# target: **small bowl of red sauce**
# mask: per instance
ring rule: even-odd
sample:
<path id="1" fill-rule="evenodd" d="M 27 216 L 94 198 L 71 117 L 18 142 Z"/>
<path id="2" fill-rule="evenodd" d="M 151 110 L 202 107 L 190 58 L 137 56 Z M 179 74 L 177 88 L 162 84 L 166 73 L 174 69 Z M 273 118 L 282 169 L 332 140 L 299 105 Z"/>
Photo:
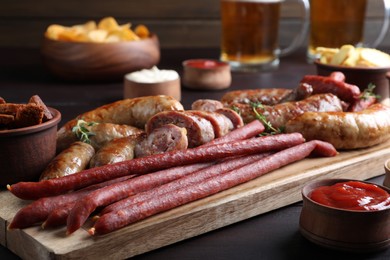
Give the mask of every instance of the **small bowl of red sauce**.
<path id="1" fill-rule="evenodd" d="M 390 189 L 386 187 L 363 181 L 344 179 L 325 179 L 310 183 L 303 187 L 302 191 L 303 205 L 300 217 L 300 231 L 303 236 L 310 241 L 323 247 L 344 251 L 361 253 L 378 251 L 386 249 L 390 246 Z"/>
<path id="2" fill-rule="evenodd" d="M 183 62 L 183 85 L 188 88 L 194 89 L 207 90 L 219 90 L 228 88 L 231 84 L 231 77 L 230 64 L 216 60 L 206 59 L 191 59 Z"/>

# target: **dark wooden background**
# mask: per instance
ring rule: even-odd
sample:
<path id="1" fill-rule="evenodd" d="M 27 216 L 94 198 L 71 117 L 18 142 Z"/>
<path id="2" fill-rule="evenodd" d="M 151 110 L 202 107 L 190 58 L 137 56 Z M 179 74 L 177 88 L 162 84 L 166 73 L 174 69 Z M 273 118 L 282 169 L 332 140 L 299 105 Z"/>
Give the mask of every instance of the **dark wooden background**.
<path id="1" fill-rule="evenodd" d="M 121 23 L 131 22 L 134 26 L 140 23 L 145 24 L 160 37 L 161 48 L 190 47 L 218 47 L 220 36 L 220 13 L 219 0 L 83 0 L 1 0 L 0 5 L 0 47 L 22 47 L 35 48 L 40 46 L 42 35 L 48 25 L 55 23 L 65 25 L 72 25 L 82 23 L 92 19 L 96 21 L 106 16 L 113 16 Z M 282 9 L 282 17 L 280 33 L 281 46 L 289 43 L 300 27 L 302 9 L 295 1 L 287 0 Z M 367 14 L 366 35 L 367 40 L 373 39 L 377 34 L 382 23 L 383 11 L 382 0 L 369 0 L 369 6 Z M 388 34 L 381 46 L 390 46 L 390 37 Z"/>

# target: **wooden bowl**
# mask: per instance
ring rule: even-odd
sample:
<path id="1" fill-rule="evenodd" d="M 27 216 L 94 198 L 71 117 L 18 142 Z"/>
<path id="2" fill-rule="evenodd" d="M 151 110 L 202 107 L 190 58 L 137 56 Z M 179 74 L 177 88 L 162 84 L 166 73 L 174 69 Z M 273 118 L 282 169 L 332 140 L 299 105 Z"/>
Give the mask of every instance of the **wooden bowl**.
<path id="1" fill-rule="evenodd" d="M 377 68 L 369 67 L 352 67 L 332 65 L 320 63 L 318 60 L 314 62 L 317 70 L 317 74 L 323 76 L 329 76 L 332 72 L 339 71 L 343 73 L 346 77 L 346 82 L 357 86 L 363 91 L 371 83 L 377 87 L 374 90 L 375 94 L 381 95 L 380 102 L 388 104 L 389 98 L 390 97 L 389 90 L 389 80 L 386 75 L 390 71 L 390 67 L 375 67 Z"/>
<path id="2" fill-rule="evenodd" d="M 304 186 L 302 190 L 303 206 L 300 217 L 300 231 L 302 235 L 310 241 L 323 247 L 350 252 L 372 252 L 387 249 L 390 245 L 390 208 L 376 211 L 358 211 L 341 209 L 322 205 L 309 198 L 309 194 L 316 188 L 322 186 L 329 186 L 339 182 L 350 181 L 346 179 L 326 179 L 324 180 L 315 181 Z M 383 186 L 377 185 L 379 187 L 390 193 L 389 189 Z"/>
<path id="3" fill-rule="evenodd" d="M 122 80 L 125 74 L 131 72 L 152 67 L 158 63 L 160 59 L 159 41 L 156 35 L 153 35 L 149 38 L 137 41 L 133 41 L 109 43 L 75 42 L 58 41 L 44 38 L 41 48 L 41 52 L 44 64 L 52 74 L 62 79 L 74 81 Z"/>
<path id="4" fill-rule="evenodd" d="M 200 59 L 190 59 L 192 60 L 187 60 L 182 63 L 183 67 L 183 85 L 188 88 L 192 89 L 207 90 L 221 90 L 230 87 L 231 83 L 231 77 L 230 64 L 216 60 Z"/>
<path id="5" fill-rule="evenodd" d="M 54 117 L 50 120 L 41 124 L 22 128 L 7 130 L 0 130 L 0 167 L 1 171 L 0 178 L 0 189 L 6 188 L 6 185 L 21 181 L 37 181 L 40 175 L 50 161 L 55 157 L 56 149 L 57 127 L 61 119 L 61 115 L 59 111 L 53 108 L 49 108 Z"/>

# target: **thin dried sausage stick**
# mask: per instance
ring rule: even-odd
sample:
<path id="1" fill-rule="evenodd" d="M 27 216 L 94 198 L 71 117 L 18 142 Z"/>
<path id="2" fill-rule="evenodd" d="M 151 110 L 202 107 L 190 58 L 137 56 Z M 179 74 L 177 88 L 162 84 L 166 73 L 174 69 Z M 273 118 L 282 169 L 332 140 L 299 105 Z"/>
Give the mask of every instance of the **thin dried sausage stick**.
<path id="1" fill-rule="evenodd" d="M 337 152 L 332 145 L 319 141 L 311 141 L 278 152 L 272 155 L 266 157 L 256 162 L 246 165 L 242 167 L 205 180 L 190 188 L 186 187 L 164 194 L 157 198 L 150 199 L 120 210 L 116 212 L 112 212 L 104 215 L 97 219 L 93 227 L 89 231 L 90 235 L 101 234 L 105 234 L 119 229 L 137 221 L 141 220 L 153 215 L 214 194 L 251 180 L 291 163 L 301 160 L 310 155 L 313 151 L 322 153 L 321 156 L 335 156 Z"/>
<path id="2" fill-rule="evenodd" d="M 149 174 L 142 175 L 127 181 L 125 181 L 101 188 L 90 193 L 79 200 L 72 208 L 69 214 L 67 222 L 68 228 L 67 233 L 70 234 L 79 228 L 96 208 L 100 206 L 105 206 L 143 191 L 151 189 L 163 184 L 167 183 L 199 170 L 209 167 L 213 163 L 199 163 L 191 165 L 181 166 L 160 171 Z"/>
<path id="3" fill-rule="evenodd" d="M 48 215 L 47 219 L 43 222 L 41 226 L 43 229 L 48 228 L 54 228 L 59 226 L 66 225 L 66 223 L 69 213 L 74 205 L 76 204 L 76 201 L 73 201 L 59 207 L 55 209 Z"/>
<path id="4" fill-rule="evenodd" d="M 208 145 L 214 145 L 229 142 L 236 140 L 243 140 L 251 138 L 262 133 L 265 129 L 264 125 L 259 121 L 255 120 L 241 127 L 236 129 L 221 137 L 215 139 L 203 145 L 203 146 Z"/>
<path id="5" fill-rule="evenodd" d="M 339 71 L 334 71 L 336 72 L 332 72 L 329 76 L 331 78 L 337 81 L 344 82 L 345 82 L 346 78 L 344 74 L 345 73 L 343 73 Z"/>
<path id="6" fill-rule="evenodd" d="M 115 178 L 131 174 L 144 174 L 176 166 L 213 161 L 227 157 L 280 150 L 304 142 L 302 135 L 298 133 L 293 133 L 289 134 L 282 134 L 270 136 L 265 136 L 244 140 L 183 150 L 148 156 L 131 160 L 89 169 L 64 177 L 37 182 L 20 182 L 6 187 L 16 196 L 23 199 L 34 199 L 61 194 L 70 191 Z"/>
<path id="7" fill-rule="evenodd" d="M 219 163 L 185 176 L 181 178 L 155 188 L 135 195 L 119 201 L 108 206 L 103 209 L 98 215 L 103 215 L 113 211 L 117 211 L 121 209 L 129 206 L 133 204 L 138 203 L 147 199 L 159 197 L 161 195 L 165 193 L 173 191 L 183 187 L 187 187 L 191 190 L 191 185 L 194 185 L 199 182 L 217 175 L 221 173 L 235 169 L 256 161 L 270 155 L 272 153 L 264 153 L 258 154 L 245 156 L 241 156 L 237 158 L 233 158 L 225 160 Z"/>
<path id="8" fill-rule="evenodd" d="M 69 203 L 75 201 L 79 199 L 83 196 L 96 189 L 118 182 L 126 180 L 135 176 L 126 176 L 122 177 L 108 181 L 93 185 L 77 191 L 56 196 L 52 197 L 44 197 L 37 200 L 22 208 L 16 213 L 8 227 L 9 229 L 24 228 L 28 227 L 41 222 L 45 220 L 51 212 L 57 208 Z"/>

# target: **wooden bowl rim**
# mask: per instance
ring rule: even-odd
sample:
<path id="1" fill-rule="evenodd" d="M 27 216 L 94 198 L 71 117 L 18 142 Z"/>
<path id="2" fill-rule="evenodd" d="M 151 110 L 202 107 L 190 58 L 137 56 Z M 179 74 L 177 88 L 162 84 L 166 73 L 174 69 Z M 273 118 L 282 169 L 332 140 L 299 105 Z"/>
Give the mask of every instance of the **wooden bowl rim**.
<path id="1" fill-rule="evenodd" d="M 5 137 L 20 135 L 24 135 L 33 133 L 45 130 L 46 129 L 50 128 L 56 125 L 60 122 L 61 118 L 61 113 L 56 109 L 49 107 L 48 108 L 51 112 L 53 116 L 53 118 L 43 123 L 31 126 L 13 129 L 5 130 L 0 130 L 0 138 Z"/>

